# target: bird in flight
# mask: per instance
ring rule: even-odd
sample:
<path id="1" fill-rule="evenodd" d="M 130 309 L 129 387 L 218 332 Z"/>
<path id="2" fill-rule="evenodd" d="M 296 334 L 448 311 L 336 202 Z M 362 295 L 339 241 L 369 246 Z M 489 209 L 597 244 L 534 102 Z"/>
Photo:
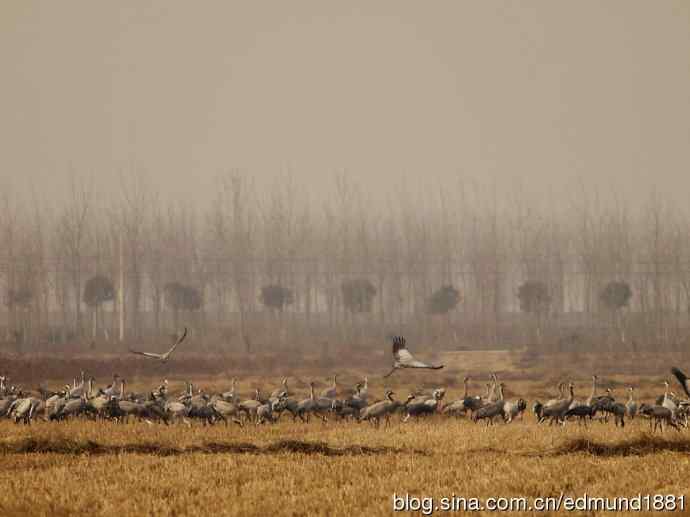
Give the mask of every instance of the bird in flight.
<path id="1" fill-rule="evenodd" d="M 394 373 L 397 369 L 408 368 L 433 369 L 440 369 L 444 367 L 444 365 L 430 365 L 415 359 L 406 347 L 406 339 L 401 336 L 393 336 L 392 338 L 394 363 L 391 371 L 383 377 L 387 377 Z"/>
<path id="2" fill-rule="evenodd" d="M 686 394 L 690 397 L 690 380 L 679 368 L 673 367 L 671 371 L 683 388 Z"/>
<path id="3" fill-rule="evenodd" d="M 146 357 L 158 360 L 164 363 L 167 362 L 170 356 L 174 351 L 179 344 L 184 340 L 187 334 L 187 329 L 186 326 L 182 335 L 172 346 L 167 352 L 161 354 L 155 353 L 138 351 L 130 349 L 129 351 L 132 353 L 145 356 Z"/>

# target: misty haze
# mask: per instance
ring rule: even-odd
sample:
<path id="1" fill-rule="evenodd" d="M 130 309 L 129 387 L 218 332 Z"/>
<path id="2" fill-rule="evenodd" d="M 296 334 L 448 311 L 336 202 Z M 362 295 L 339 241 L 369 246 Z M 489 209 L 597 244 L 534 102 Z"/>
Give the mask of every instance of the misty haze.
<path id="1" fill-rule="evenodd" d="M 690 495 L 681 479 L 665 474 L 668 461 L 687 462 L 690 408 L 690 251 L 690 4 L 684 1 L 532 2 L 465 1 L 419 2 L 112 2 L 9 0 L 0 7 L 0 420 L 0 455 L 10 466 L 0 481 L 13 495 L 0 502 L 0 514 L 203 515 L 221 501 L 221 515 L 260 514 L 269 493 L 277 515 L 390 515 L 393 492 L 428 496 L 520 496 L 579 495 L 587 489 L 610 498 L 666 487 L 666 494 Z M 119 495 L 110 501 L 98 496 L 101 482 L 114 483 Z M 171 477 L 147 482 L 146 469 L 159 470 L 163 462 Z M 112 476 L 108 456 L 116 454 L 123 476 Z"/>

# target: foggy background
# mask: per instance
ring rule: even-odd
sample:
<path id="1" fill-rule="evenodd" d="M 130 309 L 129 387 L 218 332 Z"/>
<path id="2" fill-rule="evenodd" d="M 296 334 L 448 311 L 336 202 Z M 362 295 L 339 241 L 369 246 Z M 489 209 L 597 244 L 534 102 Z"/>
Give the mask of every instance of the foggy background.
<path id="1" fill-rule="evenodd" d="M 492 348 L 530 344 L 550 348 L 584 346 L 606 340 L 612 347 L 677 346 L 687 340 L 690 220 L 685 207 L 690 174 L 690 7 L 687 2 L 445 2 L 286 3 L 184 2 L 16 2 L 0 6 L 1 121 L 0 184 L 3 193 L 0 285 L 5 301 L 0 320 L 7 349 L 30 350 L 74 344 L 98 349 L 118 339 L 122 324 L 125 341 L 167 336 L 185 323 L 193 327 L 199 346 L 251 349 L 379 342 L 387 332 L 404 330 L 432 347 Z M 111 282 L 113 294 L 97 306 L 85 302 L 85 284 L 97 275 Z M 626 283 L 632 292 L 624 307 L 603 304 L 602 290 L 613 281 Z M 446 285 L 457 289 L 458 303 L 442 314 L 430 309 L 433 295 Z M 518 290 L 529 282 L 548 293 L 534 303 L 521 306 Z M 262 287 L 284 286 L 284 305 L 263 304 Z M 358 279 L 350 306 L 342 283 Z"/>

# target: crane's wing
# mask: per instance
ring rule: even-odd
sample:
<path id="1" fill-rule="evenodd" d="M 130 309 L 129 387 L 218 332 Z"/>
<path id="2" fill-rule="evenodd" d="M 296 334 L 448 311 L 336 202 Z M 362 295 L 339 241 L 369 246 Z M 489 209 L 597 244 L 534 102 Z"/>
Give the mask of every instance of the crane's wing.
<path id="1" fill-rule="evenodd" d="M 411 368 L 433 369 L 434 370 L 441 369 L 445 366 L 443 365 L 431 365 L 415 359 L 409 363 L 408 363 L 406 367 Z"/>
<path id="2" fill-rule="evenodd" d="M 160 354 L 138 351 L 131 349 L 129 349 L 130 353 L 141 355 L 147 357 L 156 359 L 160 359 L 161 355 Z"/>
<path id="3" fill-rule="evenodd" d="M 690 383 L 688 378 L 679 368 L 674 367 L 671 368 L 671 372 L 677 379 L 683 388 L 686 394 L 690 398 Z"/>
<path id="4" fill-rule="evenodd" d="M 163 356 L 168 357 L 185 338 L 187 334 L 187 327 L 185 327 L 182 335 Z"/>
<path id="5" fill-rule="evenodd" d="M 397 355 L 401 349 L 405 349 L 406 340 L 404 337 L 400 336 L 393 336 L 392 339 L 392 346 L 393 344 L 392 351 L 394 356 L 397 360 Z"/>

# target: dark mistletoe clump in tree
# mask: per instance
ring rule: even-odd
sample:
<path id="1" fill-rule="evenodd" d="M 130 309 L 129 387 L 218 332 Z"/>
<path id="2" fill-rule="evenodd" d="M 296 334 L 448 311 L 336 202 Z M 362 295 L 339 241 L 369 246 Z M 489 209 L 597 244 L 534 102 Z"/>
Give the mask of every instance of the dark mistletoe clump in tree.
<path id="1" fill-rule="evenodd" d="M 613 317 L 618 328 L 621 342 L 626 342 L 626 337 L 625 326 L 623 318 L 623 309 L 629 305 L 632 295 L 632 291 L 630 287 L 626 282 L 620 281 L 611 281 L 604 287 L 600 293 L 600 300 L 604 306 L 608 309 Z"/>
<path id="2" fill-rule="evenodd" d="M 294 296 L 291 289 L 280 285 L 273 284 L 262 287 L 260 297 L 262 304 L 271 309 L 282 311 L 286 306 L 291 305 L 294 301 Z"/>
<path id="3" fill-rule="evenodd" d="M 455 308 L 460 301 L 460 292 L 451 285 L 446 285 L 435 291 L 427 301 L 427 311 L 429 314 L 436 315 L 446 314 Z"/>
<path id="4" fill-rule="evenodd" d="M 83 300 L 86 305 L 92 308 L 97 308 L 102 304 L 114 300 L 115 296 L 115 290 L 113 284 L 109 278 L 101 275 L 96 275 L 88 280 L 84 288 Z"/>
<path id="5" fill-rule="evenodd" d="M 33 298 L 33 294 L 31 290 L 25 286 L 21 288 L 13 289 L 8 290 L 5 301 L 6 306 L 10 308 L 26 308 L 30 305 Z"/>
<path id="6" fill-rule="evenodd" d="M 528 281 L 519 286 L 518 295 L 521 311 L 533 314 L 541 314 L 547 312 L 551 302 L 551 296 L 546 285 L 542 282 L 538 281 Z"/>
<path id="7" fill-rule="evenodd" d="M 600 300 L 609 310 L 616 311 L 628 306 L 628 305 L 632 296 L 632 291 L 630 287 L 626 282 L 618 281 L 613 281 L 608 283 L 600 293 Z"/>
<path id="8" fill-rule="evenodd" d="M 190 286 L 184 285 L 178 282 L 172 282 L 165 285 L 165 294 L 166 302 L 170 308 L 176 311 L 193 311 L 201 309 L 203 302 L 201 294 L 198 289 Z"/>
<path id="9" fill-rule="evenodd" d="M 527 313 L 531 314 L 535 321 L 537 342 L 541 344 L 542 340 L 542 328 L 550 307 L 551 301 L 551 296 L 545 283 L 538 281 L 527 281 L 520 286 L 517 294 L 519 301 L 521 311 Z"/>
<path id="10" fill-rule="evenodd" d="M 343 298 L 343 302 L 346 308 L 353 313 L 362 313 L 371 312 L 373 300 L 377 292 L 370 280 L 363 278 L 355 278 L 344 281 L 341 285 L 341 289 Z"/>

